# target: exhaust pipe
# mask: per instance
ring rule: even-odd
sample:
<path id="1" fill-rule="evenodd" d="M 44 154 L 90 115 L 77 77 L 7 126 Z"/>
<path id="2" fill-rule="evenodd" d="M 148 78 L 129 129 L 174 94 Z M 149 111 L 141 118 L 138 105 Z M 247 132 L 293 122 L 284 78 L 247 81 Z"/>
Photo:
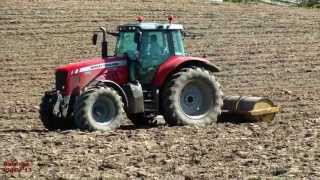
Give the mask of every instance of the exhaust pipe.
<path id="1" fill-rule="evenodd" d="M 101 44 L 101 48 L 102 58 L 106 58 L 108 55 L 108 51 L 107 53 L 108 49 L 108 44 L 106 40 L 106 29 L 104 27 L 100 27 L 100 29 L 102 32 L 103 36 Z"/>

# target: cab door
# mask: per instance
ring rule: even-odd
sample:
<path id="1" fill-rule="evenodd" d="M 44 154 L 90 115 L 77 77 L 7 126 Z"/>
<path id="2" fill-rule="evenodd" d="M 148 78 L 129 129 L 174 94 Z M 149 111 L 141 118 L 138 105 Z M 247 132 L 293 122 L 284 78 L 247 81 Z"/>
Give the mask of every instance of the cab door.
<path id="1" fill-rule="evenodd" d="M 171 50 L 169 45 L 170 39 L 170 32 L 168 31 L 144 31 L 142 34 L 141 49 L 140 54 L 141 66 L 139 71 L 141 83 L 151 83 L 153 79 L 159 65 L 165 61 L 173 54 L 172 49 Z"/>

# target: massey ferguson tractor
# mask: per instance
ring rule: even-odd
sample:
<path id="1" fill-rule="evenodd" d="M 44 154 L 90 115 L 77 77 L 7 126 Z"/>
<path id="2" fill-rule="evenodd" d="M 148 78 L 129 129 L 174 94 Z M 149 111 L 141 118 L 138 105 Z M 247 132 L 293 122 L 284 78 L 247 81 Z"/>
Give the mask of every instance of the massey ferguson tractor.
<path id="1" fill-rule="evenodd" d="M 118 26 L 117 32 L 109 32 L 101 26 L 100 31 L 94 34 L 92 39 L 94 46 L 98 39 L 98 34 L 102 35 L 101 39 L 101 57 L 84 60 L 64 66 L 58 67 L 55 72 L 55 88 L 45 93 L 40 106 L 40 117 L 45 127 L 50 130 L 73 128 L 92 131 L 96 130 L 109 131 L 118 128 L 126 117 L 136 125 L 143 125 L 154 124 L 156 115 L 162 115 L 168 125 L 184 125 L 207 126 L 217 121 L 218 117 L 228 117 L 244 118 L 254 120 L 271 121 L 279 110 L 271 101 L 265 98 L 255 97 L 223 96 L 221 86 L 213 74 L 220 71 L 218 67 L 204 58 L 187 56 L 184 48 L 183 37 L 184 33 L 182 24 L 172 24 L 173 16 L 168 17 L 169 22 L 164 24 L 157 23 L 143 22 L 143 17 L 138 17 L 137 22 Z M 114 56 L 108 56 L 106 35 L 114 36 L 117 40 Z"/>

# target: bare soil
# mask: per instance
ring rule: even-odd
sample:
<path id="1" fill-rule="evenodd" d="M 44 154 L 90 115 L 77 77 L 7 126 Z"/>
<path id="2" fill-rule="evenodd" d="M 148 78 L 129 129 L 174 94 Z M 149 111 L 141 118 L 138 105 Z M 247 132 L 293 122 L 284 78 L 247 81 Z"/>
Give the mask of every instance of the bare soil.
<path id="1" fill-rule="evenodd" d="M 0 5 L 0 125 L 0 167 L 5 168 L 4 163 L 9 160 L 16 160 L 20 162 L 30 161 L 32 170 L 10 173 L 0 170 L 0 178 L 43 179 L 47 177 L 51 179 L 106 178 L 133 179 L 137 178 L 158 179 L 228 179 L 246 178 L 259 179 L 281 177 L 307 178 L 316 179 L 320 177 L 320 152 L 319 148 L 320 104 L 320 10 L 288 7 L 279 7 L 263 4 L 237 4 L 225 3 L 217 5 L 208 1 L 181 0 L 171 1 L 132 0 L 128 1 L 115 0 L 109 1 L 70 1 L 30 0 L 26 1 L 10 0 L 1 0 Z M 163 125 L 150 128 L 136 128 L 129 124 L 111 133 L 94 132 L 90 133 L 75 130 L 60 132 L 48 132 L 42 125 L 38 117 L 38 107 L 44 91 L 51 89 L 54 83 L 54 68 L 60 65 L 99 55 L 99 47 L 91 46 L 91 36 L 98 26 L 107 25 L 110 30 L 115 29 L 116 25 L 135 20 L 136 15 L 144 15 L 147 20 L 165 20 L 168 14 L 176 15 L 178 23 L 184 24 L 187 31 L 192 32 L 192 37 L 186 38 L 186 46 L 190 54 L 197 56 L 207 54 L 209 59 L 221 68 L 222 72 L 216 75 L 223 87 L 224 93 L 230 95 L 244 95 L 267 96 L 283 108 L 272 123 L 218 123 L 206 128 L 188 127 L 170 127 Z M 114 39 L 109 38 L 113 47 Z"/>

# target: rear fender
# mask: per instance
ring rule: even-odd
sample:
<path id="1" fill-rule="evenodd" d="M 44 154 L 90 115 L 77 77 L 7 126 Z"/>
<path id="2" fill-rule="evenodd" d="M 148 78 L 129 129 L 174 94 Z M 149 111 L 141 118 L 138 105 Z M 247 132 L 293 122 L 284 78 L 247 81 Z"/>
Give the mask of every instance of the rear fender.
<path id="1" fill-rule="evenodd" d="M 181 64 L 176 68 L 177 70 L 178 71 L 183 68 L 188 67 L 194 66 L 197 67 L 201 67 L 206 69 L 212 72 L 220 72 L 220 68 L 219 68 L 215 65 L 209 62 L 209 61 L 207 62 L 195 60 L 191 60 L 186 62 L 185 62 Z"/>
<path id="2" fill-rule="evenodd" d="M 207 69 L 212 72 L 219 72 L 220 70 L 217 66 L 211 63 L 207 59 L 195 57 L 173 56 L 168 59 L 165 63 L 161 64 L 159 68 L 153 81 L 153 85 L 157 87 L 162 87 L 167 80 L 169 79 L 171 75 L 179 71 L 180 69 L 193 66 L 200 67 Z"/>

